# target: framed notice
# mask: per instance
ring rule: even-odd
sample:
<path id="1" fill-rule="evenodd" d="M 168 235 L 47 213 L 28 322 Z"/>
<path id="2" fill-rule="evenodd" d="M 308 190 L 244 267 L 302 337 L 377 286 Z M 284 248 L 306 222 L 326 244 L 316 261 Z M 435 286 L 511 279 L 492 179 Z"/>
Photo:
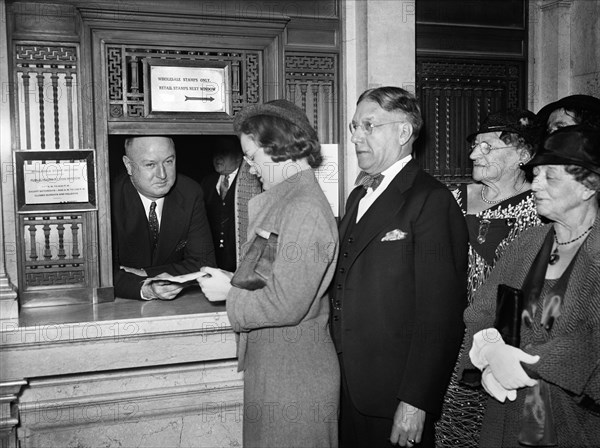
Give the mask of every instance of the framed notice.
<path id="1" fill-rule="evenodd" d="M 145 84 L 145 110 L 146 116 L 181 114 L 231 114 L 230 64 L 226 62 L 212 62 L 180 60 L 145 59 L 144 64 Z"/>
<path id="2" fill-rule="evenodd" d="M 62 211 L 88 210 L 96 209 L 95 154 L 94 150 L 25 150 L 15 151 L 14 156 L 16 175 L 16 187 L 18 207 L 19 212 Z"/>

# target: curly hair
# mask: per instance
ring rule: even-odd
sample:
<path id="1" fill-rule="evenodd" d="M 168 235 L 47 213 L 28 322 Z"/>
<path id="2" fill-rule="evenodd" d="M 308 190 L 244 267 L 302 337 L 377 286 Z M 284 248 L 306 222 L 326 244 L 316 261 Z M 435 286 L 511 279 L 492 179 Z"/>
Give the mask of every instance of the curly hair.
<path id="1" fill-rule="evenodd" d="M 240 132 L 252 136 L 257 144 L 272 158 L 274 162 L 282 162 L 288 160 L 294 161 L 306 158 L 309 165 L 313 168 L 317 168 L 322 164 L 323 160 L 320 144 L 316 136 L 308 135 L 303 129 L 291 122 L 275 116 L 265 115 L 257 115 L 249 118 L 240 124 Z"/>
<path id="2" fill-rule="evenodd" d="M 516 133 L 512 133 L 507 131 L 502 131 L 499 137 L 506 145 L 514 146 L 518 150 L 526 150 L 530 157 L 532 157 L 535 155 L 535 145 L 522 136 Z"/>
<path id="3" fill-rule="evenodd" d="M 587 169 L 587 168 L 577 165 L 565 165 L 565 171 L 573 176 L 576 181 L 582 184 L 586 187 L 596 192 L 596 199 L 600 205 L 600 175 Z"/>
<path id="4" fill-rule="evenodd" d="M 404 89 L 398 87 L 386 86 L 367 90 L 360 95 L 357 104 L 365 100 L 375 101 L 383 109 L 389 112 L 403 112 L 413 128 L 413 134 L 416 139 L 423 125 L 423 121 L 419 104 L 415 96 Z"/>

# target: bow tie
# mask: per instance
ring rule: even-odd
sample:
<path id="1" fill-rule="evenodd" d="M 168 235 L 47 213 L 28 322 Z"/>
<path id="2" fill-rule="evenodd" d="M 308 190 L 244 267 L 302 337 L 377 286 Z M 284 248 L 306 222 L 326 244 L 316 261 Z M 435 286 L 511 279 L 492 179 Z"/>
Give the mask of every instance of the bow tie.
<path id="1" fill-rule="evenodd" d="M 366 191 L 366 189 L 371 188 L 374 190 L 376 190 L 383 180 L 384 175 L 380 173 L 379 174 L 371 175 L 363 171 L 361 171 L 358 176 L 356 181 L 356 185 L 364 187 Z"/>

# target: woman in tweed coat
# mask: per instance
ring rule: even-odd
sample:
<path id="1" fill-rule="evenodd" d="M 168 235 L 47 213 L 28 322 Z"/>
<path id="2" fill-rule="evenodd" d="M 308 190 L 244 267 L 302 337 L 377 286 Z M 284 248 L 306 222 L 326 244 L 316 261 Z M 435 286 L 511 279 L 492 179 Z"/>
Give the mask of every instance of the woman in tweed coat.
<path id="1" fill-rule="evenodd" d="M 202 269 L 212 277 L 198 280 L 208 300 L 227 300 L 227 312 L 233 329 L 240 334 L 238 345 L 239 370 L 244 370 L 244 406 L 243 437 L 244 447 L 337 447 L 337 422 L 340 378 L 337 358 L 327 329 L 329 306 L 326 292 L 334 273 L 338 247 L 337 227 L 329 204 L 320 188 L 312 169 L 321 163 L 320 148 L 316 134 L 303 111 L 283 99 L 243 109 L 236 117 L 234 125 L 240 136 L 243 151 L 253 173 L 259 177 L 266 191 L 249 201 L 248 243 L 238 268 L 230 283 L 230 274 L 211 268 Z M 261 238 L 266 247 L 260 256 L 259 242 Z"/>
<path id="2" fill-rule="evenodd" d="M 486 409 L 480 441 L 482 447 L 552 446 L 569 447 L 600 447 L 600 302 L 600 217 L 598 213 L 600 196 L 600 131 L 582 126 L 570 126 L 557 131 L 546 139 L 543 149 L 527 164 L 533 168 L 534 180 L 532 185 L 539 214 L 554 222 L 527 230 L 507 249 L 465 313 L 468 336 L 472 342 L 469 360 L 464 360 L 465 367 L 473 365 L 483 371 L 482 384 L 491 396 Z M 494 326 L 497 290 L 499 283 L 522 289 L 524 294 L 524 308 L 521 316 L 520 349 L 506 344 Z"/>

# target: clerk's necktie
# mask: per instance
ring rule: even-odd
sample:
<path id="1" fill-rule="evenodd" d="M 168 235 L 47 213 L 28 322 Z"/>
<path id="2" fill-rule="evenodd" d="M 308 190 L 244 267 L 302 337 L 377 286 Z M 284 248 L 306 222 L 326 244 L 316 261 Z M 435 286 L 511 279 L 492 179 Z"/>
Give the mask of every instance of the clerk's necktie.
<path id="1" fill-rule="evenodd" d="M 156 249 L 158 243 L 159 233 L 159 224 L 156 212 L 156 202 L 152 202 L 150 207 L 149 216 L 149 227 L 152 240 L 152 252 Z"/>
<path id="2" fill-rule="evenodd" d="M 228 175 L 223 175 L 222 178 L 220 186 L 220 196 L 222 200 L 224 200 L 226 195 L 229 188 L 229 182 Z"/>
<path id="3" fill-rule="evenodd" d="M 366 191 L 366 189 L 371 188 L 374 190 L 376 190 L 383 180 L 384 175 L 380 173 L 379 174 L 371 175 L 363 171 L 361 171 L 358 176 L 355 185 L 364 187 Z"/>

